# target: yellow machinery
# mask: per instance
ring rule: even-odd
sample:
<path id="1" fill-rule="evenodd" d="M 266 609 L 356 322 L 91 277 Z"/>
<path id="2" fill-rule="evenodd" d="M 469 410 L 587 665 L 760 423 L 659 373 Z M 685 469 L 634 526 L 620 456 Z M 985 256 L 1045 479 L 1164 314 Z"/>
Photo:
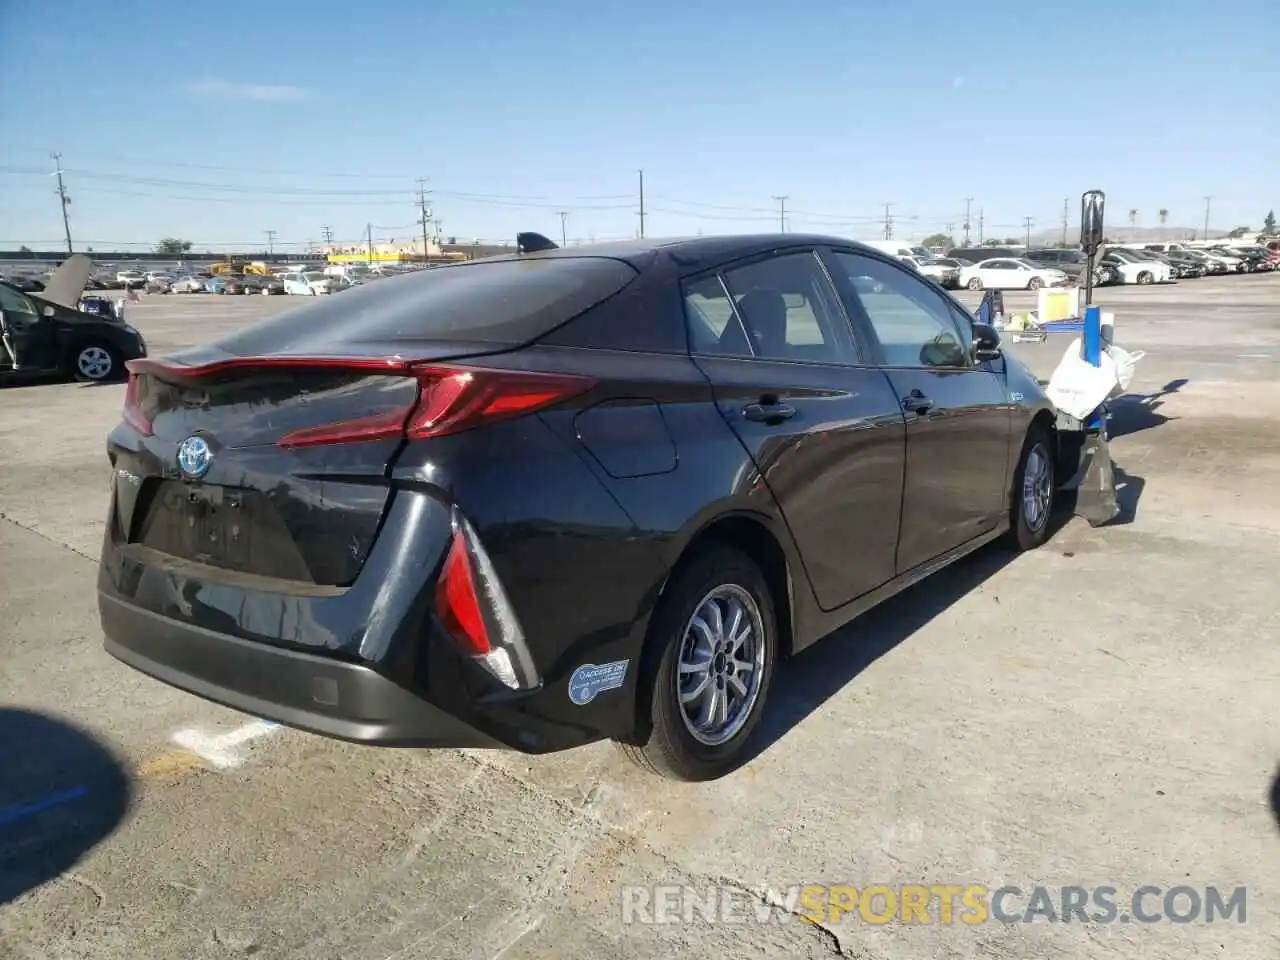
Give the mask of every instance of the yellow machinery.
<path id="1" fill-rule="evenodd" d="M 248 262 L 242 259 L 232 257 L 227 260 L 213 263 L 208 268 L 211 274 L 216 275 L 227 273 L 240 273 L 252 275 L 271 276 L 271 271 L 264 261 Z"/>

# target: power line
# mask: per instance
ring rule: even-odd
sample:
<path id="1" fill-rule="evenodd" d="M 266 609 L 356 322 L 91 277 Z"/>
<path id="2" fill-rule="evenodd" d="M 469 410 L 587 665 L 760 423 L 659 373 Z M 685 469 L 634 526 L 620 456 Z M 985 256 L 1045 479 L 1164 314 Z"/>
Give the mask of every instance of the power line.
<path id="1" fill-rule="evenodd" d="M 60 201 L 61 210 L 64 227 L 67 250 L 69 254 L 73 252 L 73 248 L 69 222 L 68 207 L 71 199 L 66 194 L 61 163 L 62 155 L 56 152 L 51 154 L 51 158 L 55 161 L 55 175 L 57 179 L 57 191 Z"/>
<path id="2" fill-rule="evenodd" d="M 419 208 L 423 247 L 423 254 L 424 260 L 429 254 L 428 226 L 431 216 L 431 210 L 427 207 L 427 197 L 426 178 L 419 178 Z"/>
<path id="3" fill-rule="evenodd" d="M 642 240 L 645 236 L 645 227 L 646 215 L 645 204 L 644 181 L 644 170 L 638 170 L 639 184 L 639 235 Z"/>

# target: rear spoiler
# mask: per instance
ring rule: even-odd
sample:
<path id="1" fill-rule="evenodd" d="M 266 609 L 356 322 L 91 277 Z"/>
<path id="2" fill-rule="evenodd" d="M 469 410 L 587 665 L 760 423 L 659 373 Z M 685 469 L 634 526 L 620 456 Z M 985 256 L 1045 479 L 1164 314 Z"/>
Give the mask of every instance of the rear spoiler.
<path id="1" fill-rule="evenodd" d="M 546 237 L 536 232 L 522 232 L 517 234 L 517 252 L 521 254 L 542 252 L 559 249 L 558 245 Z"/>

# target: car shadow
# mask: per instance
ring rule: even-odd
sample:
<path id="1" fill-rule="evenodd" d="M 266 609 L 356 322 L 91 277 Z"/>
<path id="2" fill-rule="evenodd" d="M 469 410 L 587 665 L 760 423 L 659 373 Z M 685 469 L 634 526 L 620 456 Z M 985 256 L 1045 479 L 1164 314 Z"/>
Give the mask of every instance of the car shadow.
<path id="1" fill-rule="evenodd" d="M 1276 825 L 1278 830 L 1280 830 L 1280 767 L 1278 767 L 1275 775 L 1271 783 L 1269 794 L 1269 804 L 1272 817 Z"/>
<path id="2" fill-rule="evenodd" d="M 131 776 L 114 752 L 91 734 L 61 719 L 29 710 L 0 707 L 0 738 L 5 758 L 0 764 L 0 906 L 63 875 L 120 826 L 129 811 L 133 792 Z"/>
<path id="3" fill-rule="evenodd" d="M 998 541 L 943 569 L 875 607 L 779 666 L 765 711 L 745 764 L 765 752 L 881 657 L 912 636 L 919 629 L 1013 561 L 1019 554 Z M 1071 519 L 1070 511 L 1058 505 L 1051 519 L 1051 537 Z"/>

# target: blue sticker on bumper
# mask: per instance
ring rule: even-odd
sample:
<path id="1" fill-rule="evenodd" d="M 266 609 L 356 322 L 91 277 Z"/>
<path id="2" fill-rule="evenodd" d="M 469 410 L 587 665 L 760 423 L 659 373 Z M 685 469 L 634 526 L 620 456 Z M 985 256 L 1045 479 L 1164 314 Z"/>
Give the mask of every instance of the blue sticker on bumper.
<path id="1" fill-rule="evenodd" d="M 592 702 L 600 693 L 621 688 L 624 684 L 630 660 L 621 660 L 600 665 L 584 664 L 575 669 L 569 680 L 568 687 L 569 698 L 576 705 L 582 706 Z"/>

